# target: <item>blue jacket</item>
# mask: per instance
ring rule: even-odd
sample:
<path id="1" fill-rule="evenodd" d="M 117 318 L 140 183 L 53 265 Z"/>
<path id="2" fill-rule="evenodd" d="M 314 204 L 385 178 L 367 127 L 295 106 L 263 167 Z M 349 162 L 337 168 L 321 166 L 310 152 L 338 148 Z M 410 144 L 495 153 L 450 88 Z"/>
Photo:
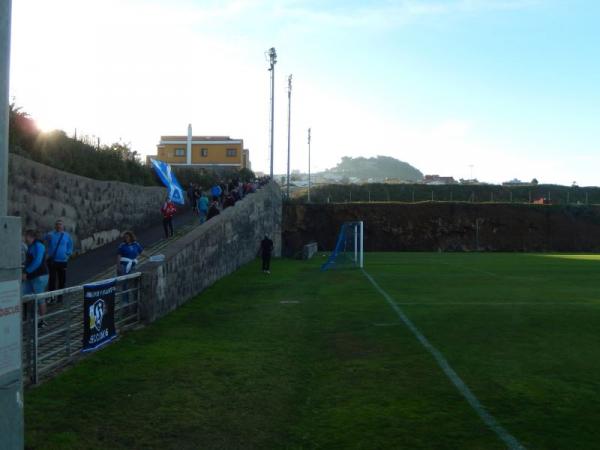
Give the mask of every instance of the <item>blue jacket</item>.
<path id="1" fill-rule="evenodd" d="M 73 244 L 69 233 L 53 231 L 47 234 L 44 240 L 45 240 L 47 247 L 47 256 L 54 261 L 59 262 L 67 262 L 72 253 Z M 61 234 L 63 235 L 61 240 Z"/>
<path id="2" fill-rule="evenodd" d="M 202 211 L 208 211 L 208 204 L 209 202 L 207 197 L 203 195 L 203 196 L 198 199 L 198 209 Z"/>
<path id="3" fill-rule="evenodd" d="M 28 280 L 47 274 L 47 270 L 44 259 L 46 251 L 43 243 L 36 239 L 32 244 L 28 246 L 24 271 L 26 274 Z"/>

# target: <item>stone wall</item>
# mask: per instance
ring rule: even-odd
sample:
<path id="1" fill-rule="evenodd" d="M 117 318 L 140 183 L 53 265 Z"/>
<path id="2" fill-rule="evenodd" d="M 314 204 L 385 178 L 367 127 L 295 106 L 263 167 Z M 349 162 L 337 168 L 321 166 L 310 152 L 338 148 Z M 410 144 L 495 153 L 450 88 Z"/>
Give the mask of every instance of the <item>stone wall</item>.
<path id="1" fill-rule="evenodd" d="M 224 276 L 229 274 L 258 256 L 261 238 L 266 234 L 274 241 L 274 256 L 281 256 L 282 196 L 279 188 L 275 183 L 271 183 L 254 194 L 251 194 L 235 205 L 173 243 L 164 250 L 165 260 L 159 263 L 148 262 L 140 266 L 142 274 L 142 303 L 140 307 L 142 319 L 147 322 L 153 321 L 179 306 L 205 289 Z"/>
<path id="2" fill-rule="evenodd" d="M 562 206 L 546 205 L 474 203 L 426 202 L 413 204 L 397 203 L 377 203 L 289 205 L 284 206 L 283 235 L 284 255 L 297 256 L 307 242 L 316 241 L 322 250 L 333 250 L 340 225 L 345 221 L 363 220 L 365 225 L 365 251 L 516 251 L 537 252 L 552 251 L 575 252 L 600 252 L 600 206 Z"/>
<path id="3" fill-rule="evenodd" d="M 56 218 L 63 218 L 67 230 L 73 235 L 76 252 L 84 252 L 112 241 L 119 237 L 121 232 L 128 229 L 140 229 L 161 221 L 159 209 L 167 190 L 161 187 L 146 187 L 119 182 L 94 180 L 58 170 L 11 153 L 9 161 L 9 215 L 20 216 L 24 229 L 31 228 L 44 232 L 52 229 Z"/>

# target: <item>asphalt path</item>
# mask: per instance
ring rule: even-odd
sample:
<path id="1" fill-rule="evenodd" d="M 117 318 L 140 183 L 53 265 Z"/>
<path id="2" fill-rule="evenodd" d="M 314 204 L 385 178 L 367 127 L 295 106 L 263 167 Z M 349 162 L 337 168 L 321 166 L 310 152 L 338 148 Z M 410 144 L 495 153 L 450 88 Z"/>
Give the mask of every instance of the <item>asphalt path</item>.
<path id="1" fill-rule="evenodd" d="M 119 239 L 89 251 L 70 260 L 67 268 L 66 287 L 78 285 L 90 280 L 99 274 L 106 271 L 114 266 L 116 275 L 117 252 L 118 246 L 122 241 Z M 137 230 L 133 230 L 136 235 L 138 241 L 145 249 L 153 246 L 159 242 L 165 239 L 164 230 L 162 224 L 162 219 L 158 223 L 148 228 Z M 174 232 L 177 233 L 178 228 L 189 224 L 194 221 L 198 221 L 198 216 L 192 213 L 191 209 L 186 205 L 182 211 L 178 212 L 173 219 Z"/>

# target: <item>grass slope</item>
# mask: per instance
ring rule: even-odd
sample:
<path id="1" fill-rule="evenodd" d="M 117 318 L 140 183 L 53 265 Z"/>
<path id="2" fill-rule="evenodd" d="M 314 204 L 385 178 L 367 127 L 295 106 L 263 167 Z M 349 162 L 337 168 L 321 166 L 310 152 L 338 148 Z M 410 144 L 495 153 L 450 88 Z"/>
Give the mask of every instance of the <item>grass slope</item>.
<path id="1" fill-rule="evenodd" d="M 132 333 L 49 382 L 26 393 L 26 445 L 32 449 L 175 449 L 332 448 L 489 449 L 504 448 L 495 435 L 487 429 L 379 294 L 358 271 L 318 272 L 318 262 L 275 261 L 272 276 L 263 276 L 256 261 L 224 279 L 175 312 L 143 330 Z M 600 316 L 598 260 L 527 255 L 433 254 L 367 254 L 367 269 L 447 359 L 492 414 L 528 448 L 594 448 L 600 440 L 599 338 Z"/>

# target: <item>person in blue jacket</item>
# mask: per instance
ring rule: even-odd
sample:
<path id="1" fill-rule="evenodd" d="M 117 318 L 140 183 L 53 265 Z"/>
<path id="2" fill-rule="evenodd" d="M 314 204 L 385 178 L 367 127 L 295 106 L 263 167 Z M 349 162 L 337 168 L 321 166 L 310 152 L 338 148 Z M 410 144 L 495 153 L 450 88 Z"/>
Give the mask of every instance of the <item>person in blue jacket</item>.
<path id="1" fill-rule="evenodd" d="M 221 196 L 223 191 L 220 185 L 219 184 L 215 184 L 211 189 L 211 194 L 213 198 L 213 201 L 217 200 L 220 204 Z"/>
<path id="2" fill-rule="evenodd" d="M 45 237 L 45 241 L 47 249 L 47 264 L 49 273 L 48 290 L 51 291 L 65 288 L 66 282 L 66 274 L 67 264 L 73 249 L 73 243 L 69 233 L 65 231 L 63 221 L 59 219 L 55 223 L 55 230 L 48 233 Z M 57 301 L 62 301 L 62 295 Z"/>
<path id="3" fill-rule="evenodd" d="M 203 192 L 201 192 L 197 204 L 197 208 L 201 224 L 205 222 L 207 217 L 209 206 L 209 201 L 207 196 L 205 196 Z"/>
<path id="4" fill-rule="evenodd" d="M 28 247 L 24 267 L 22 273 L 22 295 L 37 294 L 45 292 L 48 282 L 48 272 L 45 261 L 46 255 L 46 249 L 42 241 L 39 239 L 36 231 L 30 229 L 25 231 L 24 240 Z M 39 299 L 37 304 L 40 317 L 45 316 L 47 311 L 46 303 L 44 299 Z M 43 319 L 38 322 L 38 327 L 43 327 L 47 325 Z"/>
<path id="5" fill-rule="evenodd" d="M 119 245 L 118 250 L 117 275 L 126 275 L 132 272 L 134 268 L 138 263 L 138 258 L 143 251 L 143 247 L 137 242 L 135 235 L 132 231 L 125 231 L 123 234 L 123 242 Z M 129 305 L 129 293 L 124 293 L 122 296 L 122 304 L 125 306 Z M 123 288 L 124 292 L 128 289 L 128 283 L 124 281 Z M 126 307 L 125 313 L 128 312 Z"/>

